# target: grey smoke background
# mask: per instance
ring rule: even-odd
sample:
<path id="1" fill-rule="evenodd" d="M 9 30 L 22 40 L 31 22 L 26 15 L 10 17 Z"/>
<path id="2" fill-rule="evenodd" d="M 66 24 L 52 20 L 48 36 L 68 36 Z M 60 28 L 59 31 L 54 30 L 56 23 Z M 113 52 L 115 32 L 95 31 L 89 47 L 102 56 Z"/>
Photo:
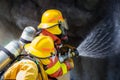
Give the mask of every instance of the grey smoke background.
<path id="1" fill-rule="evenodd" d="M 91 24 L 92 26 L 95 22 L 99 21 L 100 18 L 98 18 L 100 13 L 99 12 L 100 9 L 98 8 L 101 8 L 102 4 L 103 1 L 101 0 L 54 0 L 56 1 L 48 0 L 15 0 L 0 0 L 0 16 L 1 16 L 8 21 L 12 23 L 14 23 L 15 26 L 20 28 L 21 29 L 22 29 L 27 26 L 34 26 L 36 28 L 40 21 L 41 17 L 42 14 L 45 10 L 54 8 L 57 9 L 61 10 L 65 18 L 67 19 L 69 27 L 70 27 L 69 34 L 69 36 L 76 40 L 79 44 L 81 38 L 82 40 L 88 32 L 89 32 L 92 27 Z M 74 44 L 77 45 L 76 42 L 74 43 L 74 40 L 70 39 Z"/>
<path id="2" fill-rule="evenodd" d="M 53 8 L 58 9 L 62 11 L 65 18 L 67 19 L 70 29 L 68 33 L 69 37 L 70 37 L 69 42 L 73 45 L 77 47 L 81 53 L 82 56 L 74 59 L 75 63 L 75 67 L 73 71 L 72 69 L 71 76 L 71 80 L 120 80 L 120 72 L 119 74 L 120 66 L 119 59 L 120 59 L 119 55 L 120 51 L 119 52 L 120 44 L 119 40 L 120 38 L 119 28 L 120 22 L 120 15 L 119 17 L 120 11 L 120 0 L 53 0 L 4 0 L 0 0 L 0 35 L 1 39 L 0 40 L 1 44 L 5 44 L 9 42 L 10 40 L 19 38 L 21 31 L 27 26 L 33 26 L 36 28 L 40 21 L 42 13 L 46 10 L 49 9 Z"/>

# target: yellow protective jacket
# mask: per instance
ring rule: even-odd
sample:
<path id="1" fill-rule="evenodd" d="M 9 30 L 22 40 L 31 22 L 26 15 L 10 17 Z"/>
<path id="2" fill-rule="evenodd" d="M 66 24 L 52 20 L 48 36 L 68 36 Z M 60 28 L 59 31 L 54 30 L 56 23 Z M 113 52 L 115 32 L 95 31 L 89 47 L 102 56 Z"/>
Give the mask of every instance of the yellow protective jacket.
<path id="1" fill-rule="evenodd" d="M 38 68 L 35 62 L 31 60 L 27 59 L 22 59 L 22 60 L 17 62 L 10 67 L 5 73 L 4 76 L 4 80 L 44 80 L 48 80 L 48 77 L 43 68 L 42 64 L 40 63 L 39 63 L 41 71 L 41 73 L 38 73 Z M 42 78 L 43 76 L 43 79 Z"/>
<path id="2" fill-rule="evenodd" d="M 56 78 L 61 76 L 65 74 L 73 68 L 74 68 L 74 64 L 72 59 L 71 58 L 64 60 L 66 61 L 60 62 L 58 56 L 57 55 L 53 55 L 55 56 L 51 55 L 53 57 L 50 57 L 46 59 L 41 59 L 41 62 L 44 66 L 45 64 L 44 68 L 46 73 L 51 77 Z M 54 45 L 54 49 L 59 50 L 56 48 L 60 47 L 60 44 L 62 44 L 60 39 L 56 36 L 45 30 L 42 30 L 41 34 L 38 36 L 40 36 L 42 40 L 43 37 L 45 41 L 45 38 L 47 41 L 48 38 L 52 40 L 50 41 L 53 41 L 55 46 Z M 44 45 L 47 45 L 45 42 Z M 44 52 L 43 55 L 45 54 Z"/>

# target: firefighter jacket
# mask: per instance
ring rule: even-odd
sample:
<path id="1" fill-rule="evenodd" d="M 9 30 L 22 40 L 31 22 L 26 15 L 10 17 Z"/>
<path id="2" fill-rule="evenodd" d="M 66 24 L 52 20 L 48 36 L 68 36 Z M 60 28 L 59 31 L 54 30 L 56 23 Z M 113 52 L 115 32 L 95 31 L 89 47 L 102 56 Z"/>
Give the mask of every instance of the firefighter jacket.
<path id="1" fill-rule="evenodd" d="M 23 59 L 15 63 L 5 72 L 4 76 L 4 80 L 48 80 L 48 77 L 44 69 L 43 68 L 42 64 L 40 62 L 39 64 L 41 72 L 38 72 L 38 68 L 35 62 L 31 60 L 27 59 Z"/>

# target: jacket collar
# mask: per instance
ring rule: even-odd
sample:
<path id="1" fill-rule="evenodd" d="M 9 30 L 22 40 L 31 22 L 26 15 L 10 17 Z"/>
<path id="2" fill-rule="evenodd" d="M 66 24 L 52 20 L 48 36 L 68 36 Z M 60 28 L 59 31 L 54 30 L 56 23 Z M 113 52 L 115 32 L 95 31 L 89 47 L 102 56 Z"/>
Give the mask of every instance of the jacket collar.
<path id="1" fill-rule="evenodd" d="M 60 38 L 59 38 L 53 34 L 44 29 L 43 29 L 41 33 L 44 35 L 49 36 L 54 40 L 55 44 L 58 44 L 56 45 L 61 44 L 61 42 Z"/>

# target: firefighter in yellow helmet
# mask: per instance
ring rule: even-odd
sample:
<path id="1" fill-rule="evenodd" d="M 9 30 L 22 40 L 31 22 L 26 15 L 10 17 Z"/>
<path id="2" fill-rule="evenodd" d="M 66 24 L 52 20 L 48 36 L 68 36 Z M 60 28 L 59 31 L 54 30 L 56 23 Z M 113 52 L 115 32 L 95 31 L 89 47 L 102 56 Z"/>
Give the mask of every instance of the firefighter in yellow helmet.
<path id="1" fill-rule="evenodd" d="M 69 71 L 74 67 L 74 64 L 71 58 L 66 59 L 61 61 L 60 60 L 58 57 L 59 54 L 57 53 L 60 53 L 60 49 L 63 44 L 61 43 L 65 40 L 67 40 L 67 38 L 66 34 L 65 29 L 67 29 L 66 21 L 64 19 L 60 11 L 55 9 L 51 9 L 46 11 L 45 11 L 42 16 L 41 23 L 37 26 L 39 27 L 37 28 L 42 30 L 38 36 L 30 43 L 25 45 L 25 51 L 29 54 L 30 58 L 32 55 L 32 59 L 27 58 L 23 58 L 23 59 L 17 62 L 8 69 L 4 76 L 4 79 L 8 79 L 25 80 L 52 80 L 67 73 Z"/>
<path id="2" fill-rule="evenodd" d="M 72 59 L 69 58 L 62 62 L 59 61 L 57 53 L 58 54 L 60 50 L 60 47 L 63 45 L 62 42 L 68 39 L 67 38 L 66 31 L 64 30 L 68 29 L 67 24 L 60 11 L 55 9 L 50 9 L 52 10 L 47 10 L 47 11 L 43 13 L 42 17 L 41 22 L 38 26 L 39 27 L 37 28 L 42 30 L 40 34 L 39 35 L 41 38 L 46 37 L 46 40 L 48 40 L 48 37 L 54 44 L 54 46 L 50 48 L 48 47 L 50 43 L 44 43 L 44 48 L 43 46 L 39 47 L 39 49 L 35 48 L 33 48 L 38 50 L 42 49 L 44 51 L 41 51 L 41 56 L 40 53 L 34 52 L 36 50 L 34 50 L 30 48 L 29 49 L 28 51 L 32 51 L 30 53 L 35 56 L 41 58 L 45 58 L 40 60 L 44 63 L 43 64 L 45 69 L 45 71 L 49 76 L 50 77 L 56 78 L 57 77 L 61 76 L 65 74 L 74 67 L 74 63 L 73 63 Z M 47 51 L 49 52 L 44 52 Z M 51 51 L 52 50 L 54 51 Z"/>

